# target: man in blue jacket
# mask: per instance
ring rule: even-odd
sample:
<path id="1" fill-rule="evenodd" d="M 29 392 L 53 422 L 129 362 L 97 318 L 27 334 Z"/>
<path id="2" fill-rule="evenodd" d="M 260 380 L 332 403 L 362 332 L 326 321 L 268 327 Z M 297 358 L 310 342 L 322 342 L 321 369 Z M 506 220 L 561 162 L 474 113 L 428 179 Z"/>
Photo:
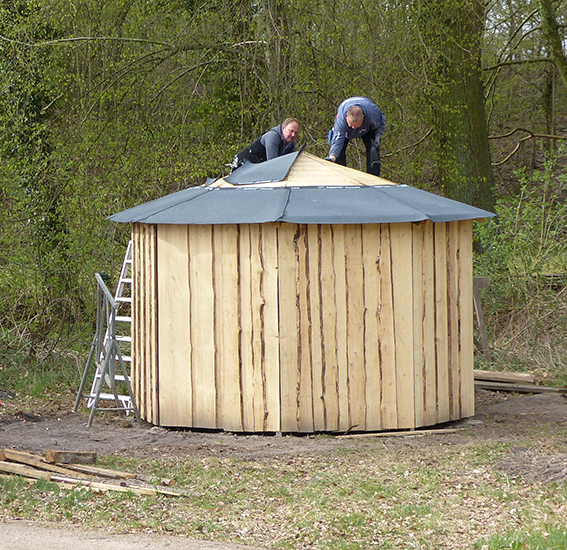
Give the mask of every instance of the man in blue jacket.
<path id="1" fill-rule="evenodd" d="M 366 158 L 367 172 L 380 177 L 381 168 L 380 151 L 381 138 L 385 130 L 385 118 L 381 110 L 369 99 L 365 97 L 352 97 L 343 101 L 338 108 L 334 126 L 329 135 L 330 150 L 327 160 L 346 166 L 346 149 L 351 139 L 361 137 L 366 148 Z"/>
<path id="2" fill-rule="evenodd" d="M 282 124 L 271 129 L 235 155 L 230 166 L 233 171 L 247 162 L 258 163 L 263 162 L 289 153 L 296 152 L 295 141 L 300 128 L 298 120 L 290 117 L 284 120 Z"/>

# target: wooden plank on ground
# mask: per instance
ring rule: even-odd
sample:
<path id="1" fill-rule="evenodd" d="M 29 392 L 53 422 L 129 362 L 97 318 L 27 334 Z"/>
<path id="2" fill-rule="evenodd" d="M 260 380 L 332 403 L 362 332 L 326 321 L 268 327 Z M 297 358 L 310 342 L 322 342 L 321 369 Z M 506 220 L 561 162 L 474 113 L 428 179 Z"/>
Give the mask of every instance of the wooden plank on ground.
<path id="1" fill-rule="evenodd" d="M 128 472 L 124 472 L 92 466 L 79 464 L 68 464 L 67 467 L 70 471 L 86 474 L 113 479 L 132 479 L 136 478 L 136 474 Z"/>
<path id="2" fill-rule="evenodd" d="M 533 385 L 525 385 L 513 383 L 495 382 L 475 381 L 475 387 L 478 388 L 496 391 L 502 391 L 522 393 L 532 393 L 536 394 L 543 393 L 554 393 L 567 394 L 567 388 L 563 387 L 559 388 Z"/>
<path id="3" fill-rule="evenodd" d="M 535 376 L 531 374 L 527 373 L 503 372 L 480 370 L 474 370 L 474 380 L 480 380 L 498 382 L 520 383 L 529 384 L 535 383 Z"/>
<path id="4" fill-rule="evenodd" d="M 349 439 L 358 438 L 381 437 L 406 437 L 428 435 L 435 435 L 453 433 L 460 431 L 462 429 L 450 428 L 444 429 L 420 430 L 410 430 L 394 432 L 379 432 L 355 434 L 349 434 L 336 437 L 340 439 L 345 438 L 351 438 Z"/>
<path id="5" fill-rule="evenodd" d="M 70 469 L 46 462 L 40 456 L 10 449 L 4 449 L 2 453 L 4 460 L 20 463 L 47 471 L 68 475 L 74 475 L 74 472 Z M 87 478 L 90 477 L 80 473 L 80 477 Z"/>
<path id="6" fill-rule="evenodd" d="M 75 486 L 86 487 L 97 490 L 104 491 L 131 492 L 135 494 L 146 495 L 154 495 L 161 494 L 167 496 L 173 496 L 178 497 L 184 495 L 181 493 L 156 487 L 152 488 L 150 487 L 134 486 L 123 484 L 124 482 L 120 484 L 104 482 L 99 482 L 87 480 L 82 480 L 64 476 L 53 475 L 51 477 L 51 481 L 70 486 Z"/>
<path id="7" fill-rule="evenodd" d="M 37 479 L 42 479 L 48 481 L 50 481 L 52 473 L 45 471 L 36 469 L 32 467 L 22 464 L 4 461 L 0 461 L 0 471 L 6 473 L 15 474 L 30 478 Z"/>
<path id="8" fill-rule="evenodd" d="M 92 465 L 96 464 L 97 458 L 97 452 L 77 451 L 72 451 L 46 450 L 45 456 L 45 460 L 50 463 L 67 464 L 71 463 L 76 464 L 88 464 Z"/>

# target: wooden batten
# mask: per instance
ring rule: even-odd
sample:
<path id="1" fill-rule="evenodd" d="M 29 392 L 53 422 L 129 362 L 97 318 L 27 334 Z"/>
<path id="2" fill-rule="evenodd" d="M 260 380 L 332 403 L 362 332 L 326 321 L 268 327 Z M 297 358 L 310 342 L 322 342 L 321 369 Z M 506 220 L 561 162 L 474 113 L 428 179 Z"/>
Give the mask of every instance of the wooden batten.
<path id="1" fill-rule="evenodd" d="M 210 225 L 134 225 L 133 386 L 143 419 L 159 425 L 220 429 L 247 432 L 372 431 L 426 426 L 474 415 L 472 273 L 472 222 L 433 223 L 429 221 L 418 223 L 330 225 L 273 223 Z"/>

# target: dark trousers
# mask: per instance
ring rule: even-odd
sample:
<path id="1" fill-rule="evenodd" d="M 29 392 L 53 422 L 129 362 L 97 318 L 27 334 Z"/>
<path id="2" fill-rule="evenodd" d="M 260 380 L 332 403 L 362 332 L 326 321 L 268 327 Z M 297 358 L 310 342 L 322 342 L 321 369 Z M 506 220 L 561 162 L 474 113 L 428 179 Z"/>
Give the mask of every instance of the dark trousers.
<path id="1" fill-rule="evenodd" d="M 362 139 L 366 149 L 366 171 L 371 174 L 378 176 L 380 176 L 381 171 L 380 148 L 375 146 L 374 141 L 374 137 L 369 134 L 365 134 L 361 139 Z M 341 165 L 346 166 L 346 150 L 351 139 L 345 139 L 342 150 L 337 157 L 336 163 Z"/>

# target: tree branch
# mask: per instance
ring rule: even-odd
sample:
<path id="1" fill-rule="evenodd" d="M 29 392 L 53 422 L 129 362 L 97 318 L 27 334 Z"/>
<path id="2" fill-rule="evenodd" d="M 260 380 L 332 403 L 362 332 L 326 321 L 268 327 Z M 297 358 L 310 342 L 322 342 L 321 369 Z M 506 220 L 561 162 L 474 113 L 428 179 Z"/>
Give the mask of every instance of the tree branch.
<path id="1" fill-rule="evenodd" d="M 503 160 L 496 162 L 492 163 L 493 166 L 499 166 L 504 164 L 517 153 L 522 143 L 528 140 L 533 139 L 540 139 L 567 140 L 567 136 L 561 136 L 555 135 L 534 133 L 526 129 L 522 128 L 516 128 L 507 133 L 496 136 L 489 136 L 488 140 L 489 139 L 500 139 L 508 137 L 512 135 L 517 132 L 525 132 L 530 135 L 524 137 L 519 140 L 514 148 Z"/>

